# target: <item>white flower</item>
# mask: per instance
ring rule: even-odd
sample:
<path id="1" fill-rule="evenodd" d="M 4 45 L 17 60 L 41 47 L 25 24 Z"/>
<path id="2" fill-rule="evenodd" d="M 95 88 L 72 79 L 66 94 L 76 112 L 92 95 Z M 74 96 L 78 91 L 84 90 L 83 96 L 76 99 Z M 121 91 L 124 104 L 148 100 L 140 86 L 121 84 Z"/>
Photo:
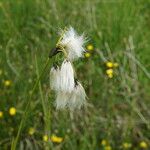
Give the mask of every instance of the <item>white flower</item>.
<path id="1" fill-rule="evenodd" d="M 76 80 L 76 84 L 72 93 L 71 94 L 71 95 L 68 101 L 68 106 L 70 110 L 74 110 L 76 108 L 80 109 L 82 105 L 84 105 L 86 102 L 86 94 L 84 89 L 82 85 L 77 81 Z"/>
<path id="2" fill-rule="evenodd" d="M 59 91 L 60 89 L 60 68 L 57 66 L 53 66 L 50 71 L 50 86 L 52 90 Z"/>
<path id="3" fill-rule="evenodd" d="M 75 83 L 74 80 L 74 71 L 72 66 L 70 62 L 71 61 L 65 60 L 64 60 L 61 66 L 60 73 L 60 91 L 71 93 L 74 88 Z"/>
<path id="4" fill-rule="evenodd" d="M 67 54 L 67 58 L 71 61 L 76 60 L 74 59 L 78 59 L 78 58 L 83 56 L 83 53 L 85 50 L 83 46 L 86 41 L 85 40 L 84 35 L 79 36 L 76 32 L 71 26 L 66 32 L 63 37 L 59 44 L 66 50 Z"/>

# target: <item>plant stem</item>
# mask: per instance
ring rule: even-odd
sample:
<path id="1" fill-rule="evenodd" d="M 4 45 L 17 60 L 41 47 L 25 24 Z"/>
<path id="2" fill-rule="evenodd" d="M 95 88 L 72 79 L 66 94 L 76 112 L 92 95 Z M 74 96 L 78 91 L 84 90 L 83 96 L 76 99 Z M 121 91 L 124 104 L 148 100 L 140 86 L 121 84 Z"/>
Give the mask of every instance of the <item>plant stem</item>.
<path id="1" fill-rule="evenodd" d="M 41 73 L 37 79 L 33 87 L 29 98 L 24 112 L 21 120 L 17 134 L 17 136 L 13 139 L 11 147 L 11 150 L 16 150 L 17 143 L 19 139 L 19 137 L 21 133 L 22 127 L 23 129 L 24 122 L 25 122 L 27 118 L 27 114 L 30 107 L 31 101 L 33 94 L 35 91 L 41 78 L 44 74 L 50 62 L 50 59 L 48 58 L 45 64 Z"/>

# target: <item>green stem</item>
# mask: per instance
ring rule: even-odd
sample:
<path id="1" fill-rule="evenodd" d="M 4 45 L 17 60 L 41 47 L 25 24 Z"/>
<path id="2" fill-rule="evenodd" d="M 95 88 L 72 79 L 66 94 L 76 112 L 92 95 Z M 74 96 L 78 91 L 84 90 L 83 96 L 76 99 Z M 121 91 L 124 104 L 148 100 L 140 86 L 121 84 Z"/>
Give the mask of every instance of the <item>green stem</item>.
<path id="1" fill-rule="evenodd" d="M 43 109 L 44 117 L 44 130 L 45 132 L 49 137 L 50 133 L 50 127 L 51 123 L 50 125 L 51 116 L 50 111 L 49 113 L 50 107 L 46 102 L 46 95 L 45 98 L 42 90 L 42 87 L 41 82 L 40 80 L 38 86 L 39 84 L 39 90 L 41 98 L 42 105 Z M 39 73 L 39 70 L 37 61 L 37 57 L 35 56 L 36 69 L 37 77 L 38 79 L 40 75 Z M 44 149 L 46 150 L 50 149 L 51 143 L 44 143 Z"/>
<path id="2" fill-rule="evenodd" d="M 13 141 L 12 140 L 11 150 L 16 150 L 17 143 L 19 139 L 19 137 L 21 133 L 22 127 L 23 129 L 24 122 L 25 122 L 27 118 L 27 114 L 30 107 L 32 97 L 34 92 L 35 92 L 36 88 L 37 87 L 39 82 L 41 78 L 45 72 L 49 64 L 50 60 L 49 58 L 48 58 L 40 75 L 37 79 L 33 87 L 31 92 L 30 97 L 28 100 L 26 107 L 21 120 L 17 134 L 17 135 Z"/>

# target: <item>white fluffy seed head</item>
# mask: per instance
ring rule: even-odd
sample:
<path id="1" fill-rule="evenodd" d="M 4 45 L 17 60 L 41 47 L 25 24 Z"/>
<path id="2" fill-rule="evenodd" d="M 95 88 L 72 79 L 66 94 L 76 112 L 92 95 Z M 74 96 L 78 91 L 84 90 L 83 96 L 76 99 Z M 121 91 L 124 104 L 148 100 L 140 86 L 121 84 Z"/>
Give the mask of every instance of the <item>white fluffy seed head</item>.
<path id="1" fill-rule="evenodd" d="M 50 71 L 50 86 L 52 90 L 59 91 L 60 89 L 60 68 L 57 66 L 53 66 Z"/>
<path id="2" fill-rule="evenodd" d="M 74 88 L 73 92 L 71 94 L 70 98 L 68 102 L 68 106 L 70 110 L 73 110 L 77 108 L 80 109 L 86 102 L 86 94 L 84 89 L 82 85 L 77 80 L 76 86 Z"/>
<path id="3" fill-rule="evenodd" d="M 65 60 L 64 60 L 61 66 L 61 68 L 57 67 L 59 66 L 55 67 L 52 67 L 50 73 L 50 85 L 51 89 L 56 91 L 57 92 L 61 91 L 62 92 L 66 92 L 71 93 L 74 88 L 75 83 L 74 82 L 74 73 L 73 68 L 70 62 L 71 61 Z"/>
<path id="4" fill-rule="evenodd" d="M 72 66 L 70 62 L 71 61 L 65 60 L 64 60 L 61 66 L 60 73 L 60 91 L 65 92 L 71 93 L 74 88 L 75 83 L 74 80 L 74 71 Z"/>
<path id="5" fill-rule="evenodd" d="M 64 47 L 66 51 L 68 56 L 67 56 L 70 61 L 76 60 L 77 59 L 83 56 L 84 50 L 85 52 L 84 45 L 86 41 L 84 35 L 79 36 L 76 32 L 71 26 L 66 32 L 63 37 L 59 44 Z"/>
<path id="6" fill-rule="evenodd" d="M 67 107 L 68 99 L 69 101 L 69 95 L 71 95 L 63 92 L 58 92 L 56 96 L 56 100 L 55 103 L 56 109 L 63 109 Z"/>

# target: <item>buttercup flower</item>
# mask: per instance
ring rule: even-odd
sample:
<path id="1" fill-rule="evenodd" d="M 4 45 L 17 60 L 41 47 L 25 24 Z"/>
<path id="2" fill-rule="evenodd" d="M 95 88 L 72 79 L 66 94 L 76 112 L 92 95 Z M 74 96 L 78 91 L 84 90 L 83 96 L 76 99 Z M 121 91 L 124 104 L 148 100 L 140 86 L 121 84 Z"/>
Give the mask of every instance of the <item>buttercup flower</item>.
<path id="1" fill-rule="evenodd" d="M 43 137 L 43 141 L 46 142 L 48 141 L 48 135 L 44 135 Z"/>
<path id="2" fill-rule="evenodd" d="M 30 127 L 28 131 L 29 136 L 30 135 L 33 135 L 35 133 L 35 129 L 32 127 Z"/>
<path id="3" fill-rule="evenodd" d="M 122 146 L 124 149 L 128 149 L 132 147 L 132 144 L 127 142 L 124 142 L 122 145 Z"/>
<path id="4" fill-rule="evenodd" d="M 111 146 L 107 145 L 109 146 L 105 146 L 104 149 L 105 150 L 112 150 Z"/>
<path id="5" fill-rule="evenodd" d="M 108 78 L 112 78 L 113 76 L 113 69 L 109 68 L 111 69 L 107 69 L 106 71 L 106 75 L 107 73 Z"/>
<path id="6" fill-rule="evenodd" d="M 87 52 L 84 54 L 86 58 L 89 58 L 91 55 L 91 53 Z"/>
<path id="7" fill-rule="evenodd" d="M 16 115 L 16 108 L 15 107 L 11 107 L 9 110 L 9 114 L 12 116 Z"/>
<path id="8" fill-rule="evenodd" d="M 101 141 L 101 145 L 106 146 L 108 143 L 108 141 L 104 139 Z"/>
<path id="9" fill-rule="evenodd" d="M 145 141 L 141 141 L 139 145 L 140 147 L 144 149 L 148 148 L 148 146 L 146 142 Z"/>
<path id="10" fill-rule="evenodd" d="M 94 48 L 92 44 L 88 44 L 90 45 L 87 45 L 87 50 L 92 51 L 94 50 Z"/>
<path id="11" fill-rule="evenodd" d="M 112 74 L 113 74 L 113 69 L 107 69 L 106 72 L 107 75 Z"/>
<path id="12" fill-rule="evenodd" d="M 108 76 L 107 74 L 108 78 L 113 78 L 113 74 L 108 74 Z"/>
<path id="13" fill-rule="evenodd" d="M 9 87 L 10 86 L 12 82 L 9 80 L 5 80 L 4 82 L 4 86 Z"/>
<path id="14" fill-rule="evenodd" d="M 57 135 L 52 135 L 50 139 L 51 139 L 52 142 L 56 143 L 60 143 L 64 140 L 63 139 L 62 137 L 55 136 Z"/>
<path id="15" fill-rule="evenodd" d="M 86 41 L 84 36 L 83 34 L 80 36 L 77 34 L 75 30 L 71 27 L 70 27 L 63 36 L 62 40 L 59 43 L 59 45 L 63 47 L 66 50 L 67 54 L 67 58 L 71 61 L 75 60 L 83 56 L 84 51 L 85 53 L 84 45 Z"/>
<path id="16" fill-rule="evenodd" d="M 4 112 L 0 111 L 0 118 L 3 118 L 3 113 Z"/>
<path id="17" fill-rule="evenodd" d="M 118 63 L 114 63 L 113 65 L 114 67 L 118 67 L 120 65 Z"/>
<path id="18" fill-rule="evenodd" d="M 106 61 L 106 65 L 108 68 L 112 68 L 114 64 L 112 62 L 108 61 L 107 63 Z"/>

